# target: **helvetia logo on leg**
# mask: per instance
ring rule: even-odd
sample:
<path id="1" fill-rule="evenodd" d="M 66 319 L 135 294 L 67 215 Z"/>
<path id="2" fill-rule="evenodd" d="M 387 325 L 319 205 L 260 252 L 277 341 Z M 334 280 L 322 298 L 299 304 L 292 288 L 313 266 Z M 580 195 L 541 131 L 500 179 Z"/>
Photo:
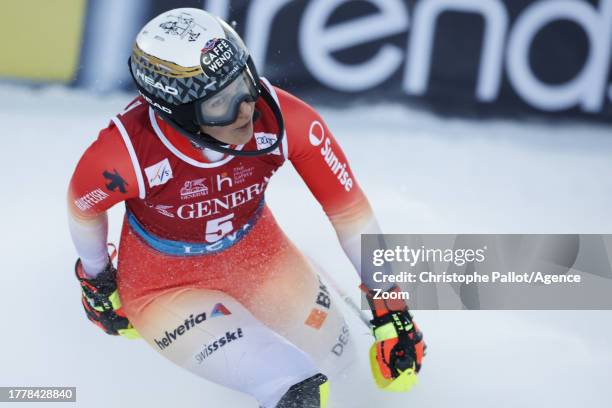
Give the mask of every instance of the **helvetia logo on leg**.
<path id="1" fill-rule="evenodd" d="M 181 336 L 197 325 L 198 325 L 207 320 L 207 314 L 204 312 L 194 316 L 193 313 L 180 325 L 175 328 L 172 332 L 166 331 L 164 332 L 164 336 L 161 340 L 155 339 L 154 340 L 158 347 L 162 350 L 169 346 Z M 213 308 L 210 314 L 210 318 L 220 317 L 230 315 L 232 313 L 221 303 L 217 303 Z"/>

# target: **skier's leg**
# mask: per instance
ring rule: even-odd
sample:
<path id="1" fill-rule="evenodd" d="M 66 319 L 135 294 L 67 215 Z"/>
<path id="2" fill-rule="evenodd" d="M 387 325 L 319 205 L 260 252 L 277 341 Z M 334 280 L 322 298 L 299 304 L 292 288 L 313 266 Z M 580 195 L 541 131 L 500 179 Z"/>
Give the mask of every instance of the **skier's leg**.
<path id="1" fill-rule="evenodd" d="M 304 380 L 318 371 L 330 377 L 334 396 L 339 387 L 332 384 L 337 380 L 344 377 L 344 373 L 351 368 L 355 358 L 354 346 L 339 306 L 330 295 L 330 291 L 323 282 L 318 279 L 314 269 L 299 250 L 286 238 L 266 206 L 260 219 L 247 236 L 229 249 L 213 255 L 186 257 L 169 256 L 152 249 L 125 224 L 123 229 L 119 254 L 118 278 L 119 292 L 129 317 L 131 309 L 135 309 L 134 315 L 141 314 L 147 302 L 155 302 L 158 296 L 172 290 L 188 288 L 198 289 L 202 293 L 218 292 L 229 296 L 258 321 L 294 348 L 304 351 L 314 362 L 318 369 L 300 379 Z M 177 328 L 179 323 L 162 322 L 165 326 Z M 150 333 L 149 342 L 156 338 L 161 333 Z M 189 311 L 197 316 L 203 311 Z M 181 363 L 188 357 L 179 358 Z M 147 321 L 139 324 L 144 327 Z"/>
<path id="2" fill-rule="evenodd" d="M 317 272 L 315 268 L 299 250 L 287 240 L 283 245 L 284 251 L 277 253 L 275 258 L 267 261 L 266 270 L 260 273 L 267 277 L 255 285 L 245 285 L 246 279 L 238 278 L 235 284 L 228 285 L 222 289 L 236 298 L 259 320 L 294 344 L 313 358 L 320 371 L 330 378 L 332 389 L 336 379 L 341 378 L 352 369 L 356 359 L 356 351 L 349 327 L 345 320 L 340 302 L 331 291 L 331 288 Z"/>
<path id="3" fill-rule="evenodd" d="M 328 286 L 317 275 L 314 268 L 297 247 L 293 245 L 279 227 L 268 208 L 264 207 L 261 217 L 247 236 L 233 246 L 219 253 L 204 256 L 186 257 L 169 256 L 152 249 L 125 224 L 122 232 L 118 271 L 119 292 L 125 304 L 168 288 L 190 287 L 218 291 L 227 294 L 236 300 L 261 322 L 310 355 L 322 372 L 330 377 L 332 381 L 350 367 L 355 358 L 354 347 L 349 328 L 344 319 L 340 306 L 333 297 Z"/>
<path id="4" fill-rule="evenodd" d="M 279 407 L 309 407 L 313 405 L 299 405 L 297 401 L 320 401 L 320 387 L 327 379 L 318 373 L 317 367 L 307 354 L 261 323 L 235 299 L 218 291 L 185 288 L 169 290 L 148 299 L 144 298 L 129 305 L 126 310 L 129 319 L 148 344 L 165 357 L 199 376 L 224 386 L 252 395 L 264 407 L 275 407 L 279 401 L 285 401 Z"/>

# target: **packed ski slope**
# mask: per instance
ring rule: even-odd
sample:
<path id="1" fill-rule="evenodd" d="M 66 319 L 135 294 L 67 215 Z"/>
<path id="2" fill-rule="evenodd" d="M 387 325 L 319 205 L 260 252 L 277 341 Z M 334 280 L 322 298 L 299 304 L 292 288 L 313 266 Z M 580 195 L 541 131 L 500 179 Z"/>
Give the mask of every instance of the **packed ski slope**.
<path id="1" fill-rule="evenodd" d="M 53 88 L 29 89 L 0 84 L 0 150 L 2 154 L 2 270 L 0 277 L 0 386 L 77 386 L 78 407 L 256 407 L 254 400 L 206 382 L 163 359 L 143 342 L 108 337 L 87 322 L 79 304 L 79 289 L 72 272 L 75 256 L 66 225 L 65 193 L 69 177 L 82 151 L 93 141 L 101 127 L 130 100 L 130 94 L 96 96 L 82 91 Z M 370 198 L 385 233 L 612 233 L 612 129 L 608 126 L 565 123 L 483 122 L 440 118 L 400 106 L 377 106 L 321 111 L 352 162 L 358 180 Z M 336 406 L 423 407 L 608 407 L 612 364 L 612 312 L 555 312 L 429 311 L 415 313 L 427 339 L 429 350 L 419 386 L 409 394 L 388 396 L 375 390 L 364 365 L 369 339 L 359 322 L 352 317 L 353 337 L 360 347 L 362 362 L 343 383 L 336 385 Z M 336 241 L 332 227 L 289 164 L 275 176 L 266 198 L 284 229 L 300 247 L 356 294 L 357 279 Z M 110 240 L 117 242 L 122 208 L 112 210 Z"/>

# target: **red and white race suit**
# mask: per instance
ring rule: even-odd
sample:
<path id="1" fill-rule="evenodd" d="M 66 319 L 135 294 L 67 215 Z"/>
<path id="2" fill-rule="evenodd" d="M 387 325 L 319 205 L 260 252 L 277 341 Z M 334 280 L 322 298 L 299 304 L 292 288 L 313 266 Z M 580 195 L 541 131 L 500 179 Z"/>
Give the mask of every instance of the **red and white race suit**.
<path id="1" fill-rule="evenodd" d="M 317 276 L 312 265 L 287 238 L 275 221 L 264 200 L 265 191 L 275 171 L 287 160 L 291 162 L 333 224 L 342 246 L 358 271 L 360 267 L 360 234 L 379 232 L 367 200 L 359 186 L 342 150 L 318 113 L 304 102 L 264 81 L 280 107 L 285 121 L 286 135 L 278 149 L 266 155 L 251 157 L 225 155 L 198 148 L 159 117 L 141 98 L 137 98 L 103 130 L 81 158 L 70 181 L 69 194 L 70 224 L 72 236 L 87 273 L 94 275 L 107 263 L 106 247 L 107 231 L 106 210 L 120 202 L 125 202 L 126 212 L 119 249 L 118 278 L 119 293 L 127 316 L 146 341 L 167 358 L 205 378 L 253 395 L 265 406 L 273 406 L 290 386 L 318 372 L 332 375 L 350 362 L 348 329 L 324 282 Z M 254 125 L 254 136 L 246 145 L 235 148 L 250 150 L 266 148 L 276 141 L 278 129 L 272 110 L 259 99 L 256 105 L 259 115 Z"/>

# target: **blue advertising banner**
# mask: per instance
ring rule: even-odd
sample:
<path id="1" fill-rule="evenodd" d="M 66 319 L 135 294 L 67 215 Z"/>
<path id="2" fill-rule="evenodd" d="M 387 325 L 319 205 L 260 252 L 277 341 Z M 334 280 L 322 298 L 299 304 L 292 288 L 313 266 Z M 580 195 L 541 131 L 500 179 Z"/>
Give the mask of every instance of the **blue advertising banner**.
<path id="1" fill-rule="evenodd" d="M 129 8 L 124 26 L 134 28 L 112 38 L 116 57 L 97 65 L 84 56 L 81 84 L 129 87 L 125 61 L 129 55 L 134 34 L 144 22 L 163 11 L 175 7 L 202 7 L 234 22 L 250 49 L 260 71 L 273 82 L 309 100 L 344 103 L 348 101 L 367 102 L 397 100 L 446 113 L 477 115 L 503 115 L 528 114 L 578 117 L 608 121 L 612 118 L 612 92 L 610 70 L 610 55 L 612 48 L 612 0 L 589 1 L 471 0 L 229 0 L 183 1 L 140 0 L 112 7 L 113 2 L 90 1 L 96 12 L 90 13 L 88 39 L 91 44 L 103 35 L 106 48 L 110 39 L 97 19 L 122 19 L 118 8 Z M 116 70 L 113 81 L 100 81 L 100 76 Z M 101 27 L 96 33 L 91 27 Z"/>

